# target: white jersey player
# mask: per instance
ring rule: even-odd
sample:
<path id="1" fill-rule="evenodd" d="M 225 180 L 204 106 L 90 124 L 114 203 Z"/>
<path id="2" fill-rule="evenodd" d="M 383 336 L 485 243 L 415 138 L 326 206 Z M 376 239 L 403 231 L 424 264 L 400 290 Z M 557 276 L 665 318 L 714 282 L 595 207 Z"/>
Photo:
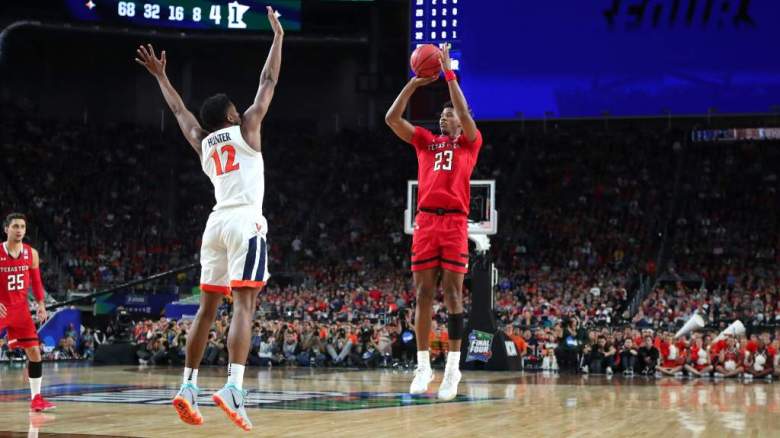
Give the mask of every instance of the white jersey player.
<path id="1" fill-rule="evenodd" d="M 262 213 L 262 204 L 264 192 L 264 164 L 261 152 L 255 150 L 244 140 L 240 126 L 236 125 L 213 132 L 202 140 L 202 168 L 214 186 L 216 203 L 207 223 L 202 241 L 201 254 L 201 289 L 206 292 L 229 293 L 231 289 L 244 287 L 259 288 L 263 287 L 269 276 L 267 268 L 267 222 Z"/>
<path id="2" fill-rule="evenodd" d="M 268 19 L 274 32 L 274 39 L 260 77 L 260 84 L 253 103 L 241 116 L 225 94 L 217 94 L 205 100 L 200 111 L 202 126 L 187 108 L 167 77 L 165 70 L 167 60 L 165 50 L 158 58 L 151 45 L 138 47 L 136 60 L 154 76 L 185 137 L 201 159 L 202 168 L 213 184 L 216 203 L 205 228 L 201 250 L 201 295 L 200 306 L 186 343 L 185 367 L 182 387 L 172 402 L 182 421 L 188 424 L 198 425 L 204 422 L 197 405 L 197 374 L 217 308 L 225 295 L 232 295 L 234 310 L 228 337 L 229 366 L 227 384 L 212 396 L 213 402 L 224 411 L 229 419 L 244 430 L 251 430 L 252 426 L 244 408 L 243 372 L 250 346 L 251 326 L 258 294 L 269 277 L 266 236 L 267 223 L 262 214 L 264 187 L 264 165 L 261 153 L 261 124 L 270 104 L 279 75 L 283 32 L 280 22 L 271 7 L 267 7 Z"/>

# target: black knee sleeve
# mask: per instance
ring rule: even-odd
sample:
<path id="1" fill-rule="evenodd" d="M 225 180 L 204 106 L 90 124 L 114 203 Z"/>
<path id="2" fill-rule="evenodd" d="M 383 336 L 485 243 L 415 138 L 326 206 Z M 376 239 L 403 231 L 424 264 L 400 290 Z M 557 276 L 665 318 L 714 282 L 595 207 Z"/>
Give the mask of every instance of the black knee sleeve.
<path id="1" fill-rule="evenodd" d="M 448 317 L 447 328 L 448 326 L 448 336 L 450 340 L 461 340 L 463 336 L 464 326 L 464 316 L 463 312 L 458 314 L 449 314 Z"/>
<path id="2" fill-rule="evenodd" d="M 29 361 L 28 364 L 28 370 L 29 378 L 38 378 L 42 377 L 42 362 L 37 362 Z"/>

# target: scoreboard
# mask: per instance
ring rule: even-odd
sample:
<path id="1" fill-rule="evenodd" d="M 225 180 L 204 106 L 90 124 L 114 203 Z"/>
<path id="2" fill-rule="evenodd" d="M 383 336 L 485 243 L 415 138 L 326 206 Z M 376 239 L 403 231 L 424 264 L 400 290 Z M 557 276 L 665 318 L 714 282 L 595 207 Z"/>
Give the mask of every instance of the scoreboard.
<path id="1" fill-rule="evenodd" d="M 111 25 L 192 30 L 215 30 L 236 32 L 271 31 L 267 18 L 266 5 L 270 5 L 281 14 L 280 20 L 285 30 L 295 31 L 301 29 L 301 0 L 64 0 L 71 17 L 75 20 Z"/>
<path id="2" fill-rule="evenodd" d="M 450 52 L 453 70 L 459 70 L 460 66 L 461 54 L 459 46 L 463 32 L 460 20 L 462 15 L 459 3 L 466 0 L 428 0 L 411 0 L 410 53 L 422 44 L 433 44 L 438 46 L 446 42 L 453 44 Z"/>

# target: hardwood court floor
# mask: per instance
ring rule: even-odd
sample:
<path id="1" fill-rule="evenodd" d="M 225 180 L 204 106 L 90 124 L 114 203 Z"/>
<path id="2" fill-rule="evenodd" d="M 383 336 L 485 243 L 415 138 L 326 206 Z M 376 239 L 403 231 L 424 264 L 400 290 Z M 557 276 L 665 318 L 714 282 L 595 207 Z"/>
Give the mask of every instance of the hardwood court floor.
<path id="1" fill-rule="evenodd" d="M 45 417 L 28 415 L 28 387 L 23 369 L 0 365 L 0 436 L 28 436 L 28 432 L 38 432 L 38 437 L 107 435 L 143 437 L 277 436 L 333 437 L 518 437 L 780 437 L 780 383 L 724 381 L 631 378 L 594 376 L 555 376 L 533 373 L 465 372 L 457 401 L 437 404 L 434 397 L 412 397 L 406 394 L 412 373 L 383 370 L 362 371 L 337 369 L 247 368 L 244 388 L 251 390 L 247 411 L 256 428 L 248 434 L 233 426 L 210 402 L 211 392 L 224 384 L 224 368 L 205 368 L 200 371 L 201 409 L 206 424 L 190 427 L 180 422 L 169 402 L 180 384 L 180 369 L 124 366 L 99 367 L 49 364 L 44 369 L 44 392 L 59 408 Z M 431 390 L 436 390 L 442 374 L 439 370 Z"/>

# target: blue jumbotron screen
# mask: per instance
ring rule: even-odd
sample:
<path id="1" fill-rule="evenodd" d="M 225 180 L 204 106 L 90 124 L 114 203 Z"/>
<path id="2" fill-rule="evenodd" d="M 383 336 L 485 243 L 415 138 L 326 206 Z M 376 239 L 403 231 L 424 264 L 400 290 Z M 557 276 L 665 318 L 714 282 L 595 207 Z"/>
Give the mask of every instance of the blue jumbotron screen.
<path id="1" fill-rule="evenodd" d="M 709 112 L 738 114 L 776 112 L 780 105 L 780 0 L 411 0 L 411 51 L 419 44 L 450 41 L 464 92 L 478 119 L 505 119 L 559 117 L 641 116 L 705 114 Z"/>

